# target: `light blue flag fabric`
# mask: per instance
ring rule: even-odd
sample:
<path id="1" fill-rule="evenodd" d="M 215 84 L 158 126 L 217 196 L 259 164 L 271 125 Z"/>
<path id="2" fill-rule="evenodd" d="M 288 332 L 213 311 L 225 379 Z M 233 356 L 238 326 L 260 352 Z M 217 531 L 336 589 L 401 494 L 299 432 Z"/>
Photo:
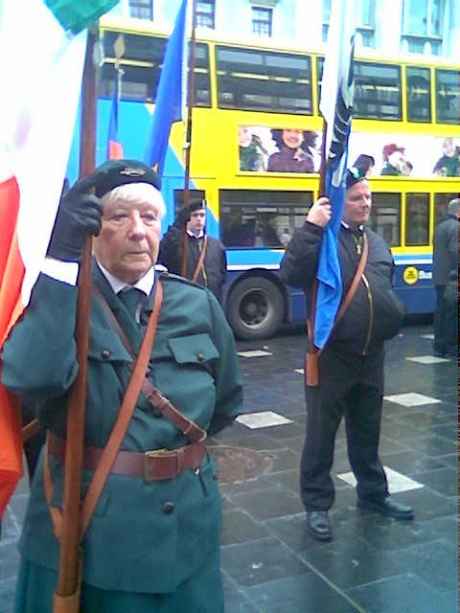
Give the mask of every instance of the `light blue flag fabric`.
<path id="1" fill-rule="evenodd" d="M 159 174 L 162 174 L 172 122 L 180 121 L 184 118 L 186 103 L 186 97 L 187 55 L 188 49 L 186 33 L 187 7 L 188 0 L 182 0 L 173 31 L 168 41 L 155 102 L 155 108 L 151 128 L 146 147 L 144 157 L 145 163 L 151 166 L 158 164 Z"/>
<path id="2" fill-rule="evenodd" d="M 314 335 L 314 345 L 320 349 L 324 347 L 330 335 L 342 297 L 342 283 L 337 238 L 341 222 L 346 190 L 345 183 L 347 165 L 349 133 L 351 128 L 353 91 L 353 29 L 351 17 L 353 12 L 350 0 L 335 0 L 331 9 L 331 20 L 322 82 L 320 108 L 327 125 L 326 136 L 326 165 L 325 188 L 332 210 L 332 217 L 324 232 L 320 252 L 317 276 L 318 286 L 317 292 Z"/>
<path id="3" fill-rule="evenodd" d="M 118 129 L 119 111 L 121 76 L 120 70 L 116 72 L 114 83 L 114 91 L 113 95 L 109 121 L 108 136 L 107 141 L 106 156 L 108 160 L 123 159 L 124 156 L 122 144 L 119 142 Z"/>

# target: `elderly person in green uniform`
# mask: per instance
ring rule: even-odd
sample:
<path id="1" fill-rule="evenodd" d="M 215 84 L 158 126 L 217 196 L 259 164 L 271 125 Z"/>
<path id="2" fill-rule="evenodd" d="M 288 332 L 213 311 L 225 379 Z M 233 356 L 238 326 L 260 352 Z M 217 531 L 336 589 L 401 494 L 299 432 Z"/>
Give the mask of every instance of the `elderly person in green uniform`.
<path id="1" fill-rule="evenodd" d="M 42 274 L 37 281 L 27 312 L 11 333 L 2 355 L 2 382 L 13 392 L 38 406 L 38 418 L 50 435 L 33 483 L 21 541 L 21 562 L 16 601 L 16 613 L 49 613 L 52 609 L 52 594 L 56 587 L 58 547 L 44 490 L 44 462 L 53 484 L 51 507 L 62 506 L 66 411 L 67 396 L 78 371 L 74 338 L 77 290 L 75 283 L 82 246 L 87 234 L 98 234 L 94 242 L 93 295 L 91 308 L 83 483 L 84 493 L 112 431 L 130 375 L 133 359 L 111 319 L 115 320 L 137 353 L 159 284 L 164 294 L 147 378 L 185 418 L 207 433 L 215 433 L 234 420 L 241 408 L 242 392 L 233 337 L 218 302 L 208 290 L 176 277 L 155 271 L 164 205 L 156 174 L 142 163 L 126 160 L 105 163 L 92 176 L 75 185 L 62 199 Z M 219 560 L 219 537 L 221 506 L 215 468 L 202 443 L 193 441 L 141 392 L 117 456 L 82 541 L 84 567 L 80 609 L 85 613 L 223 612 L 223 597 Z M 182 460 L 160 466 L 157 460 L 166 449 Z"/>

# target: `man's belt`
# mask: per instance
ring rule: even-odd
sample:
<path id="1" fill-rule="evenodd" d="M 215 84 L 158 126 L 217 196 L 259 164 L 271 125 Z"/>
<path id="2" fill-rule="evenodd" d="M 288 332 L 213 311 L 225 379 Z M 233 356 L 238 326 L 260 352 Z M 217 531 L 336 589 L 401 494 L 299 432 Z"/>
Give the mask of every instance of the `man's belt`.
<path id="1" fill-rule="evenodd" d="M 145 481 L 152 481 L 173 479 L 183 472 L 188 469 L 198 469 L 201 464 L 207 448 L 199 441 L 173 450 L 161 449 L 143 452 L 137 452 L 119 451 L 111 468 L 111 473 L 128 476 L 143 477 Z M 104 449 L 93 447 L 86 447 L 84 451 L 84 459 L 83 468 L 89 470 L 96 470 Z M 64 461 L 66 444 L 64 440 L 50 434 L 48 441 L 48 447 L 49 453 Z"/>

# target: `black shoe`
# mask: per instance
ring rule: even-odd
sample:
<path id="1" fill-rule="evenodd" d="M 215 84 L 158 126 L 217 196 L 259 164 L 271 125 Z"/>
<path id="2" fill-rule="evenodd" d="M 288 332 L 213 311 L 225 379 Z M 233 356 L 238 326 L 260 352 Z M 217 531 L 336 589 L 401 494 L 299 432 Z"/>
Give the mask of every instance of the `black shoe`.
<path id="1" fill-rule="evenodd" d="M 332 533 L 331 526 L 328 514 L 328 511 L 312 511 L 307 513 L 307 526 L 309 531 L 314 538 L 320 541 L 328 541 L 332 540 Z"/>
<path id="2" fill-rule="evenodd" d="M 403 520 L 412 520 L 414 517 L 414 512 L 412 508 L 407 505 L 402 504 L 395 501 L 390 496 L 380 499 L 358 499 L 357 506 L 361 509 L 374 511 L 388 517 Z"/>

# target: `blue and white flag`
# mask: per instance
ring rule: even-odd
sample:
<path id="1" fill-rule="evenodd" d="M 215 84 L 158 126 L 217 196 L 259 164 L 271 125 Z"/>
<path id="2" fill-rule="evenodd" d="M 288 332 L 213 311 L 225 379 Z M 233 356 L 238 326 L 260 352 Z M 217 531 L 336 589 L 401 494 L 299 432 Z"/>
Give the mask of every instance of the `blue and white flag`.
<path id="1" fill-rule="evenodd" d="M 168 145 L 172 122 L 180 121 L 185 118 L 187 99 L 187 56 L 188 52 L 187 37 L 188 8 L 189 0 L 182 0 L 173 31 L 168 41 L 158 87 L 152 124 L 144 156 L 145 163 L 151 166 L 158 165 L 159 174 L 163 172 L 163 167 Z"/>
<path id="2" fill-rule="evenodd" d="M 347 165 L 349 133 L 351 129 L 353 94 L 353 64 L 354 30 L 352 22 L 354 12 L 352 0 L 333 0 L 321 90 L 320 110 L 326 123 L 325 144 L 326 166 L 325 189 L 332 208 L 332 217 L 325 229 L 321 246 L 317 276 L 318 283 L 314 335 L 314 345 L 321 349 L 329 338 L 342 297 L 342 283 L 338 251 L 337 237 L 340 227 L 346 190 L 345 183 Z"/>

